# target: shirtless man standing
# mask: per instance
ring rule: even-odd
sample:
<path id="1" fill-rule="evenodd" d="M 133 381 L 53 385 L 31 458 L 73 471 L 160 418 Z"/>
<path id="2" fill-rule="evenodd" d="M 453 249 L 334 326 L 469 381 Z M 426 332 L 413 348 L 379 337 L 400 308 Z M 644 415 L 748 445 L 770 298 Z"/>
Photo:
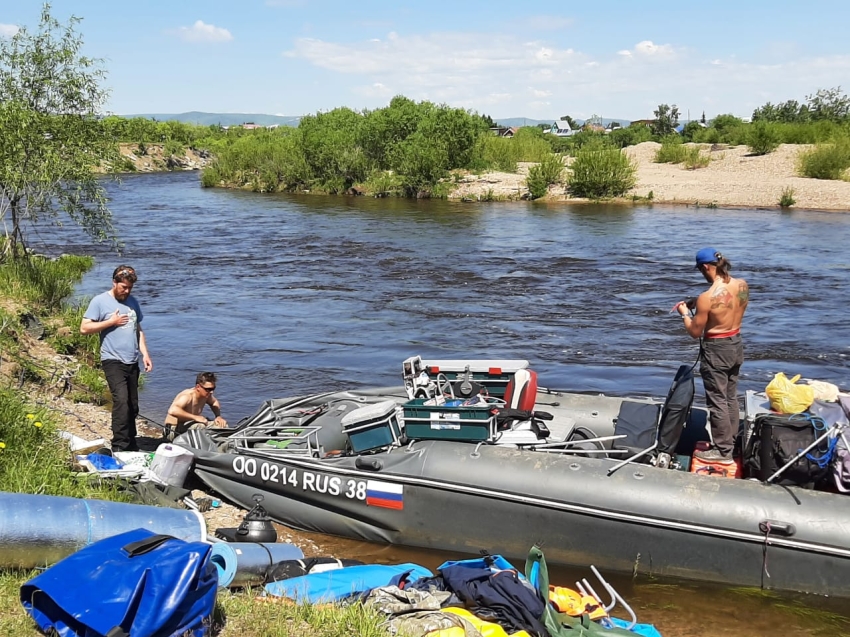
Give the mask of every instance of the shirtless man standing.
<path id="1" fill-rule="evenodd" d="M 204 425 L 207 419 L 202 414 L 205 404 L 209 406 L 215 418 L 214 425 L 218 427 L 226 427 L 227 421 L 221 417 L 220 404 L 213 393 L 216 387 L 216 375 L 211 372 L 204 372 L 197 375 L 195 387 L 181 391 L 174 399 L 167 413 L 165 424 L 171 432 L 182 433 L 191 428 Z"/>
<path id="2" fill-rule="evenodd" d="M 709 408 L 711 429 L 714 447 L 708 451 L 696 452 L 696 456 L 708 461 L 731 461 L 735 437 L 739 426 L 739 408 L 737 396 L 737 384 L 739 372 L 744 359 L 740 329 L 749 298 L 749 289 L 746 280 L 733 278 L 729 275 L 732 265 L 721 253 L 713 248 L 702 248 L 696 255 L 696 267 L 710 285 L 709 289 L 698 297 L 693 308 L 683 301 L 674 307 L 682 317 L 686 331 L 694 339 L 703 338 L 700 372 L 704 383 L 707 404 Z M 694 309 L 694 315 L 690 316 L 690 309 Z"/>

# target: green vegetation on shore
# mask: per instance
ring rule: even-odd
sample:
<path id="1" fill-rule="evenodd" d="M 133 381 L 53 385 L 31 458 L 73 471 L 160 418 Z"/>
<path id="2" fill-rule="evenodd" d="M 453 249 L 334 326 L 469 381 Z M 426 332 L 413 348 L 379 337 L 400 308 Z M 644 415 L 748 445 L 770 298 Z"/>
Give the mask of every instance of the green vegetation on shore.
<path id="1" fill-rule="evenodd" d="M 0 491 L 125 501 L 129 498 L 110 481 L 91 480 L 71 472 L 71 456 L 66 442 L 57 435 L 61 425 L 60 414 L 51 403 L 51 392 L 57 393 L 56 380 L 43 357 L 51 358 L 49 344 L 56 352 L 74 355 L 79 367 L 70 380 L 73 386 L 81 387 L 80 397 L 91 394 L 90 378 L 103 382 L 96 361 L 97 337 L 79 335 L 80 308 L 66 303 L 82 276 L 94 264 L 90 257 L 64 256 L 54 260 L 34 255 L 26 255 L 17 259 L 0 259 Z M 255 591 L 220 591 L 217 600 L 214 621 L 218 637 L 345 637 L 352 635 L 383 637 L 387 634 L 381 623 L 382 617 L 360 605 L 344 606 L 319 606 L 279 603 L 255 597 Z M 0 635 L 7 637 L 33 637 L 40 634 L 20 604 L 19 590 L 37 571 L 0 568 Z M 35 317 L 44 331 L 42 341 L 27 333 L 26 317 Z M 36 343 L 42 350 L 41 358 L 31 352 Z"/>

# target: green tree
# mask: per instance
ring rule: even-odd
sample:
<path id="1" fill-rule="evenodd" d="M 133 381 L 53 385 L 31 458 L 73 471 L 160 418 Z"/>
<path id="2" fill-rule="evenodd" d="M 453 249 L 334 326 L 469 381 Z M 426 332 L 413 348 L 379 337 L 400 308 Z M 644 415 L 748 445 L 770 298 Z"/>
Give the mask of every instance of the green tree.
<path id="1" fill-rule="evenodd" d="M 815 94 L 806 97 L 809 110 L 813 120 L 827 120 L 836 122 L 840 122 L 850 118 L 850 98 L 839 87 L 818 90 Z"/>
<path id="2" fill-rule="evenodd" d="M 654 112 L 655 121 L 652 127 L 653 134 L 662 137 L 672 134 L 678 124 L 679 116 L 679 110 L 676 105 L 670 106 L 666 104 L 660 104 Z"/>
<path id="3" fill-rule="evenodd" d="M 705 125 L 706 123 L 706 118 L 705 113 L 703 110 L 702 115 L 700 121 L 701 124 Z"/>
<path id="4" fill-rule="evenodd" d="M 16 258 L 25 253 L 24 226 L 50 220 L 58 224 L 63 211 L 96 240 L 116 239 L 104 189 L 93 172 L 103 162 L 117 159 L 117 148 L 99 120 L 108 93 L 100 85 L 105 76 L 99 61 L 81 55 L 82 37 L 75 29 L 80 20 L 73 16 L 65 26 L 51 16 L 49 4 L 44 4 L 37 32 L 31 34 L 25 26 L 9 39 L 0 39 L 0 202 L 0 216 L 7 239 L 0 257 Z"/>

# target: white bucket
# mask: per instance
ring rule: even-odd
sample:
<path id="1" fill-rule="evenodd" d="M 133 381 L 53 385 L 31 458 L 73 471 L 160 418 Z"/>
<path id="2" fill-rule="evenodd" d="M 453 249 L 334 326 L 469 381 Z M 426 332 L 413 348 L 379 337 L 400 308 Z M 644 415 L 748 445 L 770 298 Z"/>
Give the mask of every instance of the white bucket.
<path id="1" fill-rule="evenodd" d="M 194 456 L 192 452 L 178 445 L 166 444 L 161 444 L 157 449 L 151 464 L 150 469 L 167 484 L 178 487 L 182 487 L 193 461 Z"/>

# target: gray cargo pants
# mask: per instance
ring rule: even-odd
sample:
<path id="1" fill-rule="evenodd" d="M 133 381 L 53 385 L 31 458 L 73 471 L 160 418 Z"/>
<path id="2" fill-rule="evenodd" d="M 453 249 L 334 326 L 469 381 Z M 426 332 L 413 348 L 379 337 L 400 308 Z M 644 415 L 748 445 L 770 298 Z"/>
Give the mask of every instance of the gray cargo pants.
<path id="1" fill-rule="evenodd" d="M 740 368 L 744 359 L 742 338 L 739 334 L 731 337 L 711 339 L 704 339 L 700 370 L 705 389 L 707 405 L 710 411 L 710 421 L 712 437 L 715 446 L 725 455 L 731 455 L 733 449 L 735 436 L 739 428 L 740 413 L 737 396 L 737 385 Z"/>

